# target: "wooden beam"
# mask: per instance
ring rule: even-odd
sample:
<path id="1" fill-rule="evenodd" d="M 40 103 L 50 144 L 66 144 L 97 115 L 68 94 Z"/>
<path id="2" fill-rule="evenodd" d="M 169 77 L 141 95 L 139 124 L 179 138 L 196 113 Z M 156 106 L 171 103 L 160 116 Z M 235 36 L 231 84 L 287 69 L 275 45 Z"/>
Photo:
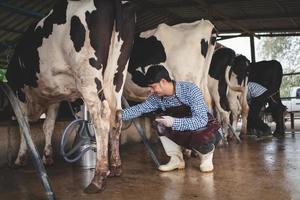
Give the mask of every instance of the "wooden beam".
<path id="1" fill-rule="evenodd" d="M 288 18 L 293 17 L 300 18 L 300 12 L 296 12 L 298 13 L 294 13 L 288 14 L 290 15 L 280 13 L 269 15 L 259 15 L 251 16 L 243 17 L 245 16 L 237 17 L 233 17 L 229 19 L 232 21 L 241 20 L 239 21 L 248 20 L 258 20 L 271 19 Z M 220 17 L 215 17 L 213 21 L 220 22 L 224 21 L 224 19 Z"/>

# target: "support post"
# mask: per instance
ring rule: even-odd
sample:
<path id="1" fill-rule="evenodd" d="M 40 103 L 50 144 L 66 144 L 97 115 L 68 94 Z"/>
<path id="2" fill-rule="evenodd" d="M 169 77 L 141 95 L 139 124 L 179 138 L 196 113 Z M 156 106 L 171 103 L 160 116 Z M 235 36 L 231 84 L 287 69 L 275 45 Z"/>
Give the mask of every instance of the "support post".
<path id="1" fill-rule="evenodd" d="M 133 119 L 133 122 L 137 130 L 141 137 L 144 144 L 145 144 L 146 148 L 148 151 L 152 159 L 158 168 L 160 165 L 160 163 L 157 158 L 147 138 L 144 132 L 144 130 L 140 124 L 136 119 Z M 123 105 L 127 108 L 129 107 L 129 105 L 126 99 L 122 96 L 122 101 Z"/>
<path id="2" fill-rule="evenodd" d="M 291 131 L 292 137 L 295 137 L 295 132 L 294 119 L 294 112 L 290 112 L 291 127 Z"/>
<path id="3" fill-rule="evenodd" d="M 19 125 L 23 130 L 24 137 L 29 148 L 33 162 L 33 163 L 44 188 L 46 195 L 49 200 L 56 200 L 55 195 L 48 180 L 48 177 L 46 171 L 35 146 L 30 135 L 29 125 L 23 114 L 20 106 L 18 101 L 10 87 L 5 83 L 1 84 L 0 85 L 0 89 L 2 89 L 7 96 L 11 104 L 17 119 Z"/>
<path id="4" fill-rule="evenodd" d="M 251 60 L 252 62 L 256 62 L 255 55 L 255 49 L 254 36 L 252 35 L 250 36 L 250 40 L 251 54 Z"/>

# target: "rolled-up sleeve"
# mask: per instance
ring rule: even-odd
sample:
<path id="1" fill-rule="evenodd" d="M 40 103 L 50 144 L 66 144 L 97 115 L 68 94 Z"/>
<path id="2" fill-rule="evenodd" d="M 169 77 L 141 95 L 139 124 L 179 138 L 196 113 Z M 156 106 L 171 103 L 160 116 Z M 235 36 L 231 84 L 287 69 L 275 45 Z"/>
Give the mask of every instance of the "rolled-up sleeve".
<path id="1" fill-rule="evenodd" d="M 172 128 L 174 130 L 182 131 L 191 130 L 196 130 L 204 127 L 207 126 L 208 121 L 208 117 L 207 115 L 208 109 L 206 104 L 205 103 L 201 90 L 197 87 L 196 86 L 192 88 L 190 92 L 189 105 L 191 109 L 192 115 L 192 117 L 184 118 L 174 118 L 174 122 Z"/>
<path id="2" fill-rule="evenodd" d="M 129 120 L 140 116 L 145 113 L 151 112 L 158 109 L 160 106 L 158 99 L 158 98 L 153 95 L 152 95 L 146 99 L 143 103 L 133 106 L 129 108 L 123 109 L 122 120 Z"/>

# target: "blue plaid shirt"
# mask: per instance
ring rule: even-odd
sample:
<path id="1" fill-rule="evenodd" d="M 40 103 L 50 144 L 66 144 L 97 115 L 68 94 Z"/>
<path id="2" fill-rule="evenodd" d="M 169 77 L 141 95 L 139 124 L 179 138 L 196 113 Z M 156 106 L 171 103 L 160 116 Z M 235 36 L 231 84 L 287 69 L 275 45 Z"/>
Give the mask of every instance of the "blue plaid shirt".
<path id="1" fill-rule="evenodd" d="M 267 91 L 267 89 L 261 85 L 257 83 L 253 82 L 248 82 L 248 86 L 247 99 L 248 103 L 250 103 L 252 99 L 261 95 Z"/>
<path id="2" fill-rule="evenodd" d="M 127 120 L 135 118 L 141 116 L 142 114 L 154 111 L 160 108 L 164 110 L 167 108 L 172 107 L 179 106 L 183 104 L 190 107 L 192 113 L 192 117 L 180 118 L 174 118 L 174 122 L 172 128 L 174 130 L 182 131 L 191 130 L 196 130 L 202 128 L 206 126 L 208 122 L 208 115 L 207 117 L 208 109 L 206 105 L 201 91 L 195 84 L 187 82 L 177 81 L 175 88 L 175 94 L 171 96 L 165 96 L 162 98 L 156 95 L 151 95 L 142 103 L 123 110 L 122 120 Z"/>

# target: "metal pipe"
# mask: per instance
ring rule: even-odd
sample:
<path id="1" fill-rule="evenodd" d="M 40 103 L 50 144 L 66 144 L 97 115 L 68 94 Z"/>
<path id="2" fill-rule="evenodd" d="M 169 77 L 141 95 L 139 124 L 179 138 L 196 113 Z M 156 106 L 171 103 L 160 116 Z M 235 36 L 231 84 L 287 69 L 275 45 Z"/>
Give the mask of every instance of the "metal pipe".
<path id="1" fill-rule="evenodd" d="M 84 102 L 83 109 L 83 119 L 87 121 L 89 120 L 89 115 L 87 106 Z"/>
<path id="2" fill-rule="evenodd" d="M 255 54 L 255 49 L 254 36 L 252 35 L 250 36 L 250 40 L 251 54 L 251 61 L 254 63 L 256 61 Z"/>
<path id="3" fill-rule="evenodd" d="M 24 137 L 31 153 L 31 156 L 33 160 L 33 163 L 41 181 L 48 199 L 51 200 L 56 200 L 55 195 L 48 180 L 48 177 L 46 171 L 42 162 L 35 146 L 30 135 L 30 131 L 28 122 L 24 116 L 18 101 L 10 87 L 5 83 L 1 84 L 0 83 L 0 87 L 4 92 L 7 96 L 11 104 L 17 118 L 18 123 L 21 128 L 24 135 Z"/>
<path id="4" fill-rule="evenodd" d="M 257 32 L 256 37 L 260 38 L 263 37 L 281 37 L 296 36 L 300 36 L 300 33 L 298 32 L 290 32 L 288 33 L 274 33 L 260 34 L 258 33 Z M 234 38 L 241 37 L 249 37 L 249 35 L 247 34 L 229 34 L 223 35 L 219 34 L 218 37 L 217 41 L 222 40 Z"/>
<path id="5" fill-rule="evenodd" d="M 283 76 L 287 76 L 298 75 L 300 74 L 300 72 L 292 72 L 294 73 L 289 73 L 283 74 Z"/>
<path id="6" fill-rule="evenodd" d="M 146 148 L 148 151 L 152 159 L 158 168 L 160 165 L 160 163 L 157 158 L 147 138 L 144 132 L 144 130 L 140 124 L 135 118 L 133 121 L 133 122 L 137 130 L 141 137 L 144 144 L 145 144 Z M 127 108 L 129 107 L 129 105 L 126 99 L 122 96 L 122 101 L 123 105 Z"/>

